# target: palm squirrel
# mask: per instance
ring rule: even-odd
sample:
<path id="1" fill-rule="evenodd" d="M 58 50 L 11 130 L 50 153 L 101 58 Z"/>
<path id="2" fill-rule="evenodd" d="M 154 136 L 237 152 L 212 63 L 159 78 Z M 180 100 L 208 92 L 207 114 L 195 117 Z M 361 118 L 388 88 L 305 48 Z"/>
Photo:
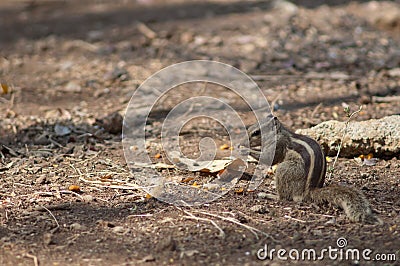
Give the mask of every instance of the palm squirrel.
<path id="1" fill-rule="evenodd" d="M 297 134 L 284 127 L 276 117 L 269 115 L 266 123 L 273 123 L 275 130 L 267 130 L 265 126 L 262 132 L 259 123 L 254 124 L 248 128 L 248 132 L 250 147 L 250 155 L 259 160 L 262 148 L 265 152 L 268 147 L 261 147 L 262 142 L 261 131 L 264 136 L 267 143 L 274 139 L 276 142 L 275 152 L 272 164 L 278 164 L 275 174 L 275 179 L 278 196 L 280 200 L 287 200 L 311 202 L 319 204 L 326 202 L 339 206 L 343 209 L 350 220 L 357 222 L 369 223 L 370 224 L 381 223 L 381 220 L 372 213 L 369 203 L 361 191 L 348 187 L 336 185 L 332 185 L 323 187 L 326 173 L 326 161 L 325 156 L 319 144 L 313 139 L 307 136 Z"/>

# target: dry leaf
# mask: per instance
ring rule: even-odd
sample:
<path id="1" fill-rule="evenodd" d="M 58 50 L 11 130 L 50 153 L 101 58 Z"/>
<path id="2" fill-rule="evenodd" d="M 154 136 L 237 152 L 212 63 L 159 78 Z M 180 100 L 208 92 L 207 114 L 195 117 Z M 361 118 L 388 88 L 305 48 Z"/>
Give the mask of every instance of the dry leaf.
<path id="1" fill-rule="evenodd" d="M 220 148 L 219 146 L 220 150 L 225 150 L 230 148 L 230 146 L 226 144 L 221 145 Z"/>
<path id="2" fill-rule="evenodd" d="M 147 199 L 148 199 L 152 198 L 152 194 L 151 196 L 148 192 L 145 197 Z"/>
<path id="3" fill-rule="evenodd" d="M 235 193 L 240 194 L 242 194 L 244 192 L 244 188 L 242 187 L 237 189 L 236 188 Z"/>
<path id="4" fill-rule="evenodd" d="M 191 177 L 187 177 L 189 178 L 186 178 L 181 181 L 182 183 L 186 183 L 193 180 L 195 178 Z"/>
<path id="5" fill-rule="evenodd" d="M 76 193 L 80 192 L 80 186 L 76 185 L 70 185 L 68 189 L 69 191 L 76 192 Z"/>
<path id="6" fill-rule="evenodd" d="M 379 161 L 378 160 L 377 158 L 373 158 L 369 159 L 364 159 L 363 164 L 363 165 L 372 166 L 377 165 L 375 164 Z"/>
<path id="7" fill-rule="evenodd" d="M 157 159 L 161 158 L 162 157 L 160 153 L 156 153 L 158 154 L 154 155 L 154 158 Z"/>
<path id="8" fill-rule="evenodd" d="M 219 177 L 223 174 L 226 169 L 223 169 L 219 171 L 217 175 Z"/>
<path id="9" fill-rule="evenodd" d="M 2 87 L 2 92 L 3 94 L 7 94 L 9 91 L 9 86 L 8 85 L 4 83 L 0 83 L 1 89 Z"/>
<path id="10" fill-rule="evenodd" d="M 192 187 L 199 188 L 202 186 L 198 184 L 197 184 L 196 180 L 192 185 Z"/>
<path id="11" fill-rule="evenodd" d="M 110 174 L 106 175 L 104 175 L 100 177 L 100 181 L 103 182 L 110 182 L 112 178 L 112 175 Z"/>

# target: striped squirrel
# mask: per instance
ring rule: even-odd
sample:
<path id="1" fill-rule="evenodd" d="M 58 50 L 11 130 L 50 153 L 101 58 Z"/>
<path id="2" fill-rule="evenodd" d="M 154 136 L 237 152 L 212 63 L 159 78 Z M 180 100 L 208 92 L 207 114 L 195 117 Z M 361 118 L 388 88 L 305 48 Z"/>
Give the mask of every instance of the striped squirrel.
<path id="1" fill-rule="evenodd" d="M 325 156 L 319 144 L 313 139 L 307 136 L 297 134 L 284 127 L 276 117 L 269 115 L 267 118 L 266 123 L 273 123 L 275 130 L 267 130 L 267 126 L 261 125 L 264 130 L 260 131 L 260 126 L 258 122 L 248 128 L 248 132 L 250 148 L 249 154 L 257 159 L 260 159 L 262 142 L 261 133 L 264 135 L 266 142 L 262 148 L 265 152 L 275 136 L 276 143 L 275 152 L 272 164 L 278 164 L 275 174 L 275 179 L 278 196 L 280 200 L 287 200 L 311 202 L 319 204 L 326 202 L 339 206 L 343 209 L 350 220 L 357 222 L 369 223 L 370 224 L 383 223 L 372 213 L 369 203 L 361 191 L 348 187 L 336 185 L 323 186 L 326 173 L 326 161 Z M 267 125 L 272 128 L 270 124 Z"/>

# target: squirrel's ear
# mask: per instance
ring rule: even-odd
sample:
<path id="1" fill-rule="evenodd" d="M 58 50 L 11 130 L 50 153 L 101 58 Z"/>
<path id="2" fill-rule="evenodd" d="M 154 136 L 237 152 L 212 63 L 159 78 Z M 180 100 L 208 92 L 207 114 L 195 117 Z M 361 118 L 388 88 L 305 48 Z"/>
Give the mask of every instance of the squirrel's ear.
<path id="1" fill-rule="evenodd" d="M 273 119 L 276 130 L 280 130 L 281 126 L 281 124 L 276 116 L 274 116 Z"/>

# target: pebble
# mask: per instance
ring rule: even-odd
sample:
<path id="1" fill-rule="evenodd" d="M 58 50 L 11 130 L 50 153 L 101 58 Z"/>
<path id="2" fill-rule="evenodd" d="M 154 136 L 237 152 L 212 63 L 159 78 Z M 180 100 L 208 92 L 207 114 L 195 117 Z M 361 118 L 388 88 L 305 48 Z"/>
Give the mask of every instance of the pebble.
<path id="1" fill-rule="evenodd" d="M 82 91 L 82 87 L 77 83 L 73 81 L 69 81 L 71 82 L 68 82 L 66 86 L 64 87 L 63 91 L 68 92 L 73 92 L 78 93 Z"/>
<path id="2" fill-rule="evenodd" d="M 70 229 L 72 230 L 81 231 L 79 230 L 84 230 L 86 227 L 78 223 L 74 223 L 70 225 Z"/>
<path id="3" fill-rule="evenodd" d="M 268 210 L 265 206 L 261 205 L 255 205 L 251 207 L 250 210 L 256 213 L 263 214 L 268 212 Z"/>
<path id="4" fill-rule="evenodd" d="M 112 232 L 116 234 L 125 234 L 130 230 L 128 229 L 127 229 L 122 226 L 114 226 L 116 227 L 112 228 Z"/>
<path id="5" fill-rule="evenodd" d="M 42 175 L 44 176 L 39 176 L 41 177 L 37 178 L 35 183 L 41 185 L 45 184 L 47 180 L 46 181 L 46 176 Z"/>
<path id="6" fill-rule="evenodd" d="M 257 195 L 258 198 L 263 199 L 267 198 L 268 196 L 269 195 L 265 192 L 259 192 Z"/>

